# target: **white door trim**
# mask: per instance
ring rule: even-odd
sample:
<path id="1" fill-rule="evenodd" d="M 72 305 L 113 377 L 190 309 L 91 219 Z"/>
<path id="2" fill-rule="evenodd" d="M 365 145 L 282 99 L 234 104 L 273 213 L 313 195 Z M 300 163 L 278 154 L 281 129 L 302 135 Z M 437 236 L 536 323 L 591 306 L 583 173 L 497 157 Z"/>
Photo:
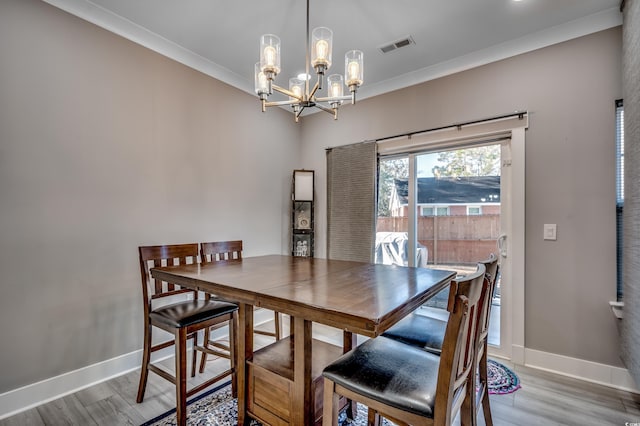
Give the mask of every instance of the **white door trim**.
<path id="1" fill-rule="evenodd" d="M 473 144 L 482 144 L 484 140 L 505 136 L 510 137 L 510 156 L 507 205 L 501 199 L 503 208 L 508 208 L 507 239 L 507 258 L 503 265 L 504 274 L 510 276 L 508 288 L 501 289 L 501 297 L 506 298 L 503 306 L 507 309 L 501 309 L 501 348 L 490 347 L 489 353 L 509 359 L 515 364 L 523 365 L 525 361 L 525 289 L 524 284 L 525 274 L 525 131 L 528 127 L 528 113 L 507 118 L 491 119 L 462 126 L 453 126 L 425 132 L 417 136 L 397 138 L 378 142 L 378 152 L 382 155 L 405 153 L 407 154 Z M 413 156 L 409 156 L 410 163 L 415 160 Z"/>

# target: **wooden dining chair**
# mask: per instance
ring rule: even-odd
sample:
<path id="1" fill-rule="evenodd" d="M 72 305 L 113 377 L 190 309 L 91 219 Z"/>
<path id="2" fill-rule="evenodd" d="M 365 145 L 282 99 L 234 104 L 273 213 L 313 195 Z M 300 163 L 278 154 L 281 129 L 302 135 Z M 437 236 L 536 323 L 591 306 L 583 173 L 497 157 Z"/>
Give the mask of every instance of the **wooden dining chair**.
<path id="1" fill-rule="evenodd" d="M 366 341 L 324 368 L 324 393 L 323 426 L 338 425 L 338 405 L 340 396 L 365 404 L 371 409 L 369 413 L 369 424 L 380 424 L 382 416 L 399 425 L 450 425 L 459 410 L 461 414 L 461 426 L 471 425 L 471 413 L 467 396 L 469 387 L 474 385 L 473 377 L 474 347 L 479 331 L 479 310 L 487 293 L 484 265 L 479 265 L 476 273 L 451 281 L 448 308 L 449 314 L 440 356 L 410 345 L 382 336 Z"/>
<path id="2" fill-rule="evenodd" d="M 230 359 L 230 368 L 187 391 L 186 361 L 187 339 L 193 339 L 192 365 L 191 376 L 195 376 L 196 352 L 205 350 L 203 346 L 198 345 L 198 331 L 208 329 L 217 324 L 236 321 L 236 314 L 238 307 L 234 304 L 222 301 L 199 299 L 196 291 L 179 287 L 173 284 L 156 280 L 150 275 L 150 268 L 197 262 L 199 252 L 197 243 L 191 244 L 144 246 L 139 247 L 139 257 L 143 297 L 144 327 L 144 343 L 140 379 L 136 401 L 140 403 L 144 398 L 149 370 L 176 385 L 176 418 L 179 425 L 186 425 L 186 401 L 188 397 L 204 389 L 230 375 L 235 375 L 236 368 L 233 355 Z M 150 363 L 151 353 L 175 345 L 175 375 L 160 367 Z M 174 335 L 174 339 L 156 344 L 152 344 L 152 330 L 154 326 Z M 234 335 L 230 335 L 230 341 L 234 339 Z M 230 334 L 234 331 L 229 327 Z"/>
<path id="3" fill-rule="evenodd" d="M 202 262 L 217 262 L 240 261 L 242 260 L 243 243 L 242 240 L 235 240 L 233 241 L 205 242 L 200 243 L 201 249 L 201 256 Z M 276 341 L 281 339 L 281 314 L 274 311 L 274 331 L 272 331 L 254 329 L 254 333 L 274 337 Z M 206 360 L 206 353 L 203 353 L 202 359 L 199 371 L 203 371 Z M 211 334 L 205 330 L 205 347 Z"/>
<path id="4" fill-rule="evenodd" d="M 499 270 L 498 258 L 492 252 L 489 257 L 479 263 L 485 266 L 485 276 L 488 288 L 488 296 L 484 299 L 481 312 L 480 329 L 475 356 L 474 368 L 477 373 L 477 392 L 471 403 L 473 414 L 473 425 L 477 424 L 477 412 L 482 406 L 486 426 L 492 426 L 492 420 L 488 389 L 488 378 L 487 353 L 489 325 L 493 295 L 495 291 Z M 414 313 L 408 316 L 387 331 L 382 335 L 417 347 L 440 356 L 446 328 L 448 321 Z"/>
<path id="5" fill-rule="evenodd" d="M 477 425 L 477 411 L 482 407 L 486 426 L 493 426 L 490 404 L 488 384 L 488 341 L 489 327 L 493 297 L 498 279 L 500 270 L 497 256 L 492 253 L 488 259 L 481 262 L 486 268 L 486 279 L 488 287 L 488 297 L 484 300 L 480 332 L 476 346 L 475 360 L 474 366 L 477 372 L 477 390 L 471 406 L 473 410 L 473 425 Z"/>

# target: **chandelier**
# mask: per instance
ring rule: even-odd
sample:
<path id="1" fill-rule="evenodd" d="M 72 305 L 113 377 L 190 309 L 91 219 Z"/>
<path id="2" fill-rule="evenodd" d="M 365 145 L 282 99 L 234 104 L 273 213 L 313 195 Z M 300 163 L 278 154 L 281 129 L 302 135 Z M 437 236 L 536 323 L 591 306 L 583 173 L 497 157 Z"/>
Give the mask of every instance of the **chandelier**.
<path id="1" fill-rule="evenodd" d="M 327 77 L 327 84 L 326 97 L 318 96 L 324 85 L 324 76 L 331 66 L 332 62 L 332 44 L 333 32 L 327 27 L 318 27 L 309 33 L 309 0 L 307 0 L 306 25 L 306 74 L 289 79 L 289 89 L 278 86 L 273 81 L 280 72 L 280 39 L 276 35 L 270 34 L 263 35 L 260 40 L 260 60 L 255 66 L 255 90 L 262 104 L 262 111 L 265 112 L 267 107 L 287 105 L 292 105 L 296 123 L 304 109 L 314 107 L 331 114 L 337 119 L 338 109 L 344 100 L 350 100 L 353 105 L 356 100 L 356 91 L 363 82 L 363 52 L 358 50 L 348 51 L 345 55 L 345 70 L 344 77 L 339 74 L 333 74 Z M 273 90 L 287 96 L 289 100 L 275 101 L 268 102 L 268 97 L 273 94 Z M 315 85 L 310 89 L 310 79 L 309 68 L 310 64 L 314 68 L 317 78 Z M 348 87 L 351 95 L 344 95 L 344 85 Z"/>

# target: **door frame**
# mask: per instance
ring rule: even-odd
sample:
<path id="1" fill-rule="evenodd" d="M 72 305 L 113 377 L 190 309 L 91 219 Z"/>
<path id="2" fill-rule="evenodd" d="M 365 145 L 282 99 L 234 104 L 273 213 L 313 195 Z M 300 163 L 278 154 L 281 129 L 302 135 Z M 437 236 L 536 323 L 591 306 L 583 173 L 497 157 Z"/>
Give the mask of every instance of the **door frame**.
<path id="1" fill-rule="evenodd" d="M 500 141 L 503 145 L 501 156 L 502 172 L 508 175 L 504 185 L 501 189 L 501 208 L 506 219 L 501 224 L 502 232 L 507 235 L 506 243 L 499 255 L 505 285 L 501 286 L 501 326 L 500 347 L 488 347 L 491 355 L 508 359 L 515 364 L 524 365 L 525 331 L 525 289 L 524 285 L 525 259 L 525 132 L 528 127 L 528 113 L 517 113 L 511 115 L 450 126 L 378 141 L 378 155 L 406 154 L 409 158 L 409 182 L 415 182 L 416 154 L 427 151 L 433 151 L 461 146 L 486 145 L 492 140 Z M 415 209 L 409 207 L 409 259 L 415 259 L 415 228 L 417 213 Z M 415 202 L 415 185 L 409 185 L 409 203 Z"/>

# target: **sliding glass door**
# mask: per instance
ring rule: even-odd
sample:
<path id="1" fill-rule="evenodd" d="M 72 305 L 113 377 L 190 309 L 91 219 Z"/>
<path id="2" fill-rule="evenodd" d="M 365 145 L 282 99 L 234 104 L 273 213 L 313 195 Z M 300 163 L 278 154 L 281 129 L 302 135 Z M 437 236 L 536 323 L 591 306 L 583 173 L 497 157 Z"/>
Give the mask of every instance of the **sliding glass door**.
<path id="1" fill-rule="evenodd" d="M 408 250 L 409 232 L 408 211 L 408 193 L 407 186 L 409 179 L 409 156 L 382 158 L 379 163 L 378 186 L 378 197 L 376 233 L 374 253 L 375 263 L 394 264 L 404 266 L 414 266 L 409 263 Z"/>
<path id="2" fill-rule="evenodd" d="M 503 213 L 501 209 L 502 192 L 501 165 L 501 147 L 505 142 L 479 146 L 456 146 L 452 149 L 412 153 L 405 156 L 381 158 L 379 164 L 379 175 L 378 214 L 376 232 L 375 258 L 377 263 L 393 264 L 454 270 L 461 274 L 466 274 L 475 270 L 478 261 L 488 258 L 491 253 L 497 254 L 497 241 L 502 233 Z M 490 344 L 500 346 L 501 283 L 499 281 L 493 301 L 489 340 Z M 448 289 L 437 295 L 417 312 L 421 314 L 446 318 L 446 309 Z"/>

